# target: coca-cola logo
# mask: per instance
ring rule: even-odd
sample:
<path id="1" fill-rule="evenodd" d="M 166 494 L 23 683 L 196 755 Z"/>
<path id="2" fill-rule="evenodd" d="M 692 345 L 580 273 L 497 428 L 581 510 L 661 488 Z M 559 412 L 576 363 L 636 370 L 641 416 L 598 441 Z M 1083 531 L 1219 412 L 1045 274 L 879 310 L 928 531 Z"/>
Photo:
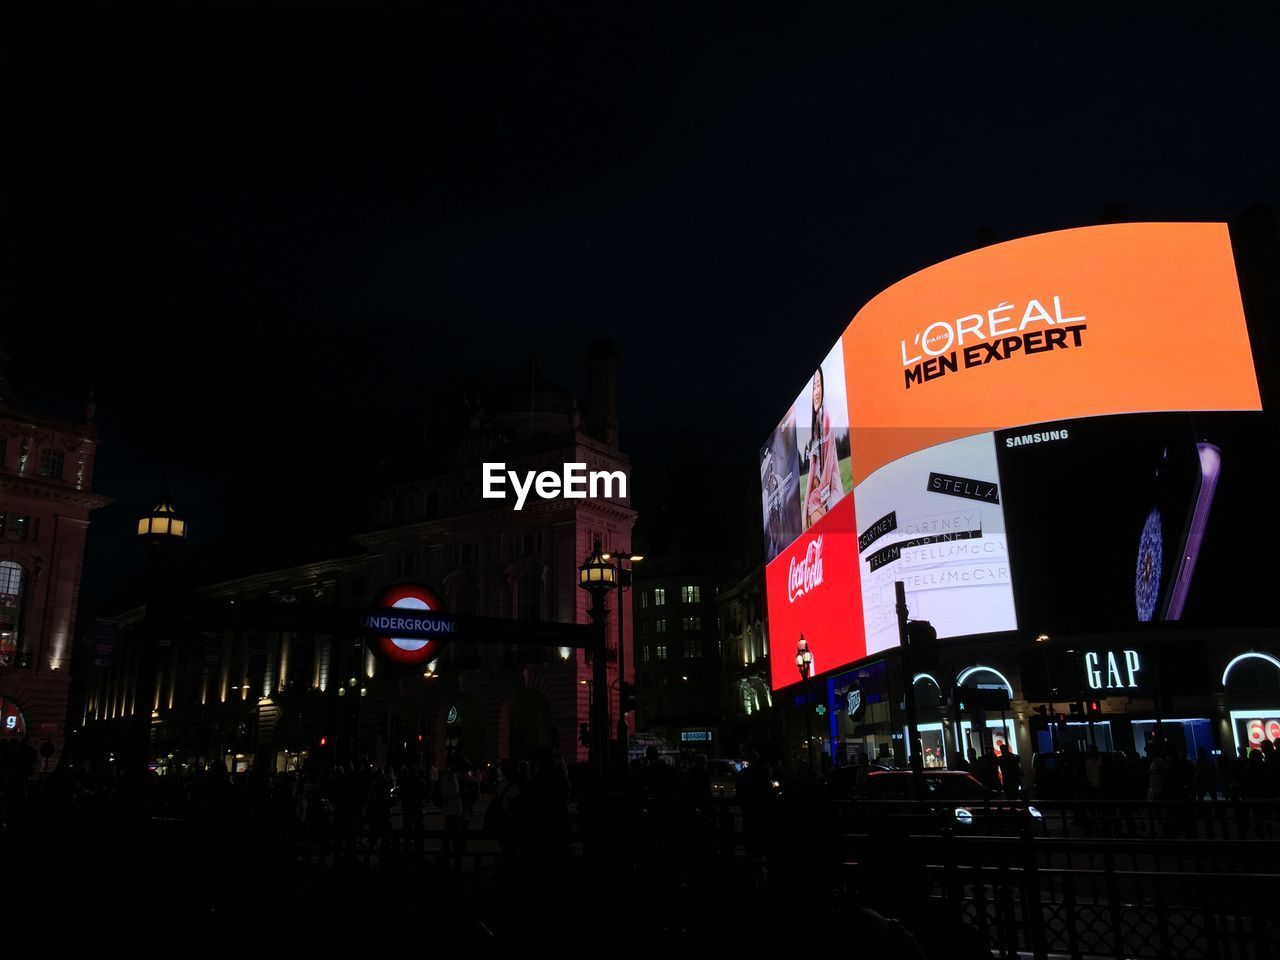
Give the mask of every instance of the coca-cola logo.
<path id="1" fill-rule="evenodd" d="M 823 564 L 822 555 L 823 535 L 819 536 L 809 543 L 803 558 L 798 560 L 795 556 L 791 557 L 788 580 L 788 590 L 789 602 L 794 603 L 797 598 L 803 596 L 822 584 L 823 580 Z"/>

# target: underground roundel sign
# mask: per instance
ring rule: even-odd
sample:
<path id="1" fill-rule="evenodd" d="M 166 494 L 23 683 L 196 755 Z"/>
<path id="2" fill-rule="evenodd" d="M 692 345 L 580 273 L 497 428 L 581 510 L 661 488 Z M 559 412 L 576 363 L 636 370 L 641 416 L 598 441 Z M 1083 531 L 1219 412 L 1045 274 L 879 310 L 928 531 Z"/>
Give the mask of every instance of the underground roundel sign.
<path id="1" fill-rule="evenodd" d="M 385 623 L 387 633 L 377 633 L 370 638 L 370 644 L 377 654 L 388 661 L 409 666 L 425 665 L 438 657 L 447 631 L 442 630 L 439 638 L 421 638 L 422 632 L 431 632 L 432 624 L 440 622 L 424 614 L 445 612 L 443 602 L 435 592 L 420 584 L 404 583 L 387 588 L 378 599 L 377 605 L 381 608 L 378 620 Z M 414 636 L 399 636 L 396 632 L 397 625 Z"/>

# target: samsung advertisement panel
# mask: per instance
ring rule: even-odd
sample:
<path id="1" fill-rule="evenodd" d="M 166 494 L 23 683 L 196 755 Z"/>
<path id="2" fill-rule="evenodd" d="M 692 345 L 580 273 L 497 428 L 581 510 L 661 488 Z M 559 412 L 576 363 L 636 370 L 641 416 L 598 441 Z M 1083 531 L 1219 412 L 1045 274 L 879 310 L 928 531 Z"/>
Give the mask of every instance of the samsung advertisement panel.
<path id="1" fill-rule="evenodd" d="M 1231 562 L 1228 531 L 1248 525 L 1242 506 L 1266 487 L 1246 451 L 1261 405 L 1228 232 L 1224 224 L 1113 224 L 1058 232 L 987 247 L 928 268 L 892 286 L 863 307 L 809 378 L 760 453 L 770 627 L 774 649 L 782 654 L 804 633 L 818 674 L 897 644 L 892 583 L 903 580 L 912 617 L 931 620 L 941 639 L 1025 629 L 1092 628 L 1175 621 L 1218 622 L 1230 612 L 1209 591 L 1197 590 L 1197 568 Z M 798 681 L 792 658 L 774 656 L 774 687 Z"/>

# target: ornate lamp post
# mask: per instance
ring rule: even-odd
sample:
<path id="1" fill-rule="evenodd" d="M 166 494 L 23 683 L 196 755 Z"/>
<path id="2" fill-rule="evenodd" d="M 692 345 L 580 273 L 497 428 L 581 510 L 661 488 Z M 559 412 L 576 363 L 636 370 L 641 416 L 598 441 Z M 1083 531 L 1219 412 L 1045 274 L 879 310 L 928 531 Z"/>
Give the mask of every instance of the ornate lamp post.
<path id="1" fill-rule="evenodd" d="M 165 579 L 168 558 L 187 541 L 188 529 L 186 519 L 176 510 L 170 489 L 166 488 L 149 512 L 138 520 L 136 536 L 147 552 L 149 563 L 148 590 L 142 631 L 135 699 L 136 752 L 133 765 L 144 780 L 149 769 L 151 724 L 156 693 L 159 643 L 167 622 L 168 589 Z"/>
<path id="2" fill-rule="evenodd" d="M 605 770 L 608 738 L 609 716 L 605 629 L 607 613 L 606 599 L 608 592 L 617 586 L 618 569 L 603 556 L 598 538 L 592 551 L 580 567 L 580 588 L 585 589 L 591 598 L 590 617 L 597 630 L 597 641 L 592 653 L 591 742 L 592 762 L 601 773 Z"/>
<path id="3" fill-rule="evenodd" d="M 643 555 L 632 553 L 628 550 L 624 549 L 616 553 L 605 552 L 600 555 L 605 561 L 614 560 L 617 570 L 618 600 L 618 634 L 617 653 L 619 668 L 619 714 L 617 722 L 618 756 L 625 769 L 628 754 L 629 734 L 626 717 L 627 709 L 626 701 L 629 690 L 625 675 L 624 636 L 624 606 L 625 590 L 632 585 L 632 571 L 624 568 L 624 563 L 634 563 L 644 560 Z"/>
<path id="4" fill-rule="evenodd" d="M 810 699 L 810 674 L 812 666 L 812 655 L 805 637 L 801 634 L 798 641 L 795 660 L 803 687 L 805 703 L 804 707 L 807 748 L 808 778 L 812 778 L 814 769 L 813 740 Z"/>

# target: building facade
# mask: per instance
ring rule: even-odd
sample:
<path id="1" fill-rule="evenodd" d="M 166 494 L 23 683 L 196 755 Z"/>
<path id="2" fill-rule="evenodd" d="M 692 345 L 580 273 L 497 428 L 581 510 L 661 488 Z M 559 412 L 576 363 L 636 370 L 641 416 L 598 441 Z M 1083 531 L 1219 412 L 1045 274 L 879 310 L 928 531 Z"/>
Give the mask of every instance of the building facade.
<path id="1" fill-rule="evenodd" d="M 91 490 L 97 439 L 90 406 L 82 423 L 38 415 L 19 406 L 0 375 L 0 738 L 29 738 L 33 746 L 53 745 L 52 764 L 64 745 L 75 621 L 86 536 L 92 511 L 110 501 Z"/>
<path id="2" fill-rule="evenodd" d="M 1121 752 L 1145 758 L 1161 727 L 1166 750 L 1195 758 L 1202 748 L 1210 755 L 1231 755 L 1280 736 L 1280 659 L 1276 631 L 1259 629 L 1186 630 L 1160 638 L 1129 632 L 1065 636 L 999 637 L 939 644 L 936 662 L 913 673 L 919 730 L 925 767 L 958 767 L 974 758 L 1014 750 L 1030 783 L 1035 774 L 1034 756 L 1071 751 Z M 902 698 L 906 679 L 900 652 L 893 651 L 810 680 L 808 696 L 799 682 L 772 694 L 783 706 L 791 761 L 800 764 L 806 751 L 805 710 L 810 711 L 815 751 L 837 766 L 860 757 L 905 766 L 909 728 Z"/>
<path id="3" fill-rule="evenodd" d="M 580 727 L 590 722 L 591 655 L 580 649 L 453 640 L 425 670 L 394 669 L 374 658 L 361 637 L 340 629 L 341 613 L 374 605 L 390 584 L 416 581 L 431 587 L 453 613 L 534 622 L 587 623 L 589 598 L 578 584 L 578 568 L 598 540 L 604 550 L 628 547 L 635 516 L 627 497 L 573 499 L 531 497 L 517 513 L 511 501 L 482 498 L 482 463 L 502 462 L 509 471 L 560 471 L 564 463 L 585 463 L 588 470 L 631 472 L 618 446 L 614 357 L 598 346 L 588 359 L 589 405 L 582 411 L 568 392 L 533 379 L 472 404 L 468 429 L 456 449 L 424 468 L 406 470 L 376 498 L 368 528 L 351 536 L 344 549 L 308 563 L 190 584 L 180 608 L 191 612 L 184 623 L 165 624 L 153 718 L 154 754 L 161 767 L 222 759 L 230 769 L 291 769 L 310 757 L 343 763 L 359 759 L 381 764 L 440 764 L 455 751 L 477 764 L 556 751 L 568 761 L 588 759 Z M 102 751 L 112 729 L 122 733 L 137 706 L 131 699 L 144 611 L 136 607 L 117 617 L 120 635 L 113 663 L 95 667 L 85 702 L 86 727 Z M 616 725 L 619 671 L 631 678 L 631 666 L 617 663 L 615 604 L 611 603 L 608 659 L 610 715 Z"/>
<path id="4" fill-rule="evenodd" d="M 632 605 L 636 625 L 635 658 L 637 698 L 637 739 L 631 752 L 639 753 L 651 742 L 669 751 L 690 750 L 712 756 L 727 756 L 721 729 L 722 669 L 717 600 L 725 580 L 708 572 L 708 564 L 693 558 L 659 556 L 648 558 L 636 568 Z"/>
<path id="5" fill-rule="evenodd" d="M 770 642 L 766 609 L 764 566 L 760 566 L 723 590 L 717 598 L 717 620 L 719 625 L 722 672 L 722 741 L 735 756 L 743 756 L 749 750 L 775 753 L 778 735 L 773 695 L 769 679 Z"/>

